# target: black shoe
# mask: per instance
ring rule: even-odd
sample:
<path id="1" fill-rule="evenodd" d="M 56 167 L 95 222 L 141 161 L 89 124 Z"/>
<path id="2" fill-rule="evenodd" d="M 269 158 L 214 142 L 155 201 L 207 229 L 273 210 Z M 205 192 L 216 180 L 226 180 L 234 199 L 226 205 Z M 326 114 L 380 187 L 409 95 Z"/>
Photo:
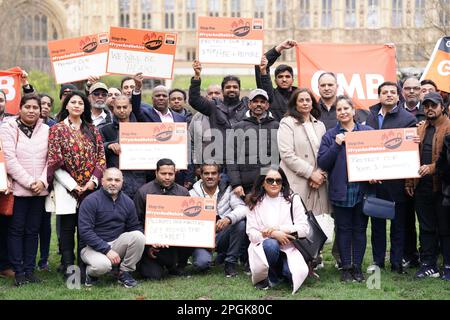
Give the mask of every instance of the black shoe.
<path id="1" fill-rule="evenodd" d="M 170 275 L 177 276 L 184 276 L 189 277 L 190 275 L 190 273 L 183 267 L 182 267 L 179 266 L 172 269 L 168 270 L 168 274 Z"/>
<path id="2" fill-rule="evenodd" d="M 344 282 L 352 282 L 354 279 L 352 273 L 352 269 L 350 268 L 343 268 L 341 271 L 341 281 Z"/>
<path id="3" fill-rule="evenodd" d="M 15 286 L 19 287 L 28 283 L 28 281 L 25 276 L 24 274 L 18 275 L 16 273 L 15 278 L 15 283 L 14 281 Z"/>
<path id="4" fill-rule="evenodd" d="M 418 271 L 416 272 L 415 277 L 419 279 L 430 277 L 431 278 L 438 278 L 441 276 L 437 267 L 432 265 L 422 264 L 422 265 Z"/>
<path id="5" fill-rule="evenodd" d="M 32 283 L 38 283 L 42 282 L 42 280 L 38 278 L 38 277 L 33 274 L 35 273 L 29 273 L 31 274 L 26 274 L 25 277 L 27 281 L 27 282 Z"/>
<path id="6" fill-rule="evenodd" d="M 395 272 L 399 274 L 407 274 L 407 272 L 404 267 L 400 264 L 392 264 L 391 267 L 391 272 Z"/>
<path id="7" fill-rule="evenodd" d="M 86 272 L 85 281 L 85 286 L 87 287 L 91 287 L 95 285 L 97 283 L 98 283 L 99 278 L 91 276 Z"/>
<path id="8" fill-rule="evenodd" d="M 224 269 L 226 277 L 228 278 L 237 276 L 238 272 L 237 274 L 236 268 L 236 264 L 234 263 L 225 262 L 225 266 Z"/>
<path id="9" fill-rule="evenodd" d="M 354 266 L 353 269 L 352 275 L 354 280 L 358 282 L 363 282 L 365 280 L 364 276 L 362 272 L 361 266 Z"/>
<path id="10" fill-rule="evenodd" d="M 251 276 L 251 271 L 250 266 L 248 260 L 244 265 L 244 273 L 249 276 Z"/>
<path id="11" fill-rule="evenodd" d="M 255 288 L 261 290 L 268 290 L 270 288 L 270 284 L 268 278 L 265 279 L 259 282 L 255 285 Z"/>
<path id="12" fill-rule="evenodd" d="M 408 268 L 416 268 L 420 267 L 420 262 L 416 259 L 406 260 L 408 259 L 404 259 L 403 258 L 402 263 L 403 268 L 407 269 Z"/>
<path id="13" fill-rule="evenodd" d="M 137 286 L 138 284 L 138 282 L 133 278 L 129 272 L 121 272 L 118 278 L 118 283 L 122 284 L 125 288 L 132 288 Z"/>

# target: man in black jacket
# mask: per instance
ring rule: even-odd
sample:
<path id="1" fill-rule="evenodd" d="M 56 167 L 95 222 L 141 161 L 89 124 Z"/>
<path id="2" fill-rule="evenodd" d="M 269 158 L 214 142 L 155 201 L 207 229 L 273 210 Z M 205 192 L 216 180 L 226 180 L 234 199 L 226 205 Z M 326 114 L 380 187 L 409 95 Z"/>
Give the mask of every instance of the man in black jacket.
<path id="1" fill-rule="evenodd" d="M 391 240 L 390 260 L 391 264 L 391 271 L 401 273 L 406 273 L 402 265 L 402 261 L 404 246 L 405 210 L 406 197 L 405 190 L 405 179 L 398 179 L 396 180 L 386 180 L 377 184 L 376 189 L 377 196 L 383 199 L 395 202 L 395 217 L 391 222 L 390 236 Z M 404 128 L 415 127 L 416 123 L 416 118 L 402 107 L 398 105 L 399 95 L 397 84 L 393 82 L 384 82 L 378 88 L 378 94 L 380 103 L 370 107 L 370 112 L 367 118 L 366 124 L 377 130 L 382 129 Z M 384 269 L 386 249 L 386 220 L 377 218 L 371 218 L 372 236 L 372 247 L 374 264 L 368 268 L 368 272 L 374 270 L 376 266 Z"/>
<path id="2" fill-rule="evenodd" d="M 268 165 L 279 162 L 277 139 L 277 132 L 279 124 L 268 111 L 269 107 L 267 92 L 262 89 L 255 89 L 249 93 L 250 102 L 248 111 L 245 118 L 233 126 L 233 140 L 229 136 L 228 142 L 235 141 L 227 145 L 227 155 L 228 159 L 227 170 L 230 179 L 230 183 L 235 194 L 239 197 L 243 197 L 250 192 L 257 177 L 261 174 L 260 169 Z"/>
<path id="3" fill-rule="evenodd" d="M 121 95 L 116 98 L 113 107 L 113 122 L 105 125 L 99 129 L 103 139 L 106 159 L 108 169 L 109 168 L 114 167 L 119 168 L 119 156 L 121 152 L 121 148 L 119 142 L 119 123 L 132 122 L 136 122 L 135 116 L 131 113 L 132 109 L 130 99 L 125 95 Z M 146 175 L 145 171 L 135 170 L 123 170 L 123 177 L 124 181 L 122 191 L 133 199 L 136 192 L 140 187 L 146 183 Z"/>
<path id="4" fill-rule="evenodd" d="M 90 286 L 94 285 L 98 277 L 111 271 L 113 265 L 119 265 L 120 270 L 118 281 L 127 288 L 136 287 L 137 281 L 130 275 L 135 269 L 144 249 L 145 238 L 138 220 L 134 203 L 128 196 L 121 192 L 123 180 L 121 171 L 116 168 L 109 168 L 104 173 L 102 180 L 102 189 L 96 191 L 87 197 L 81 204 L 79 212 L 79 221 L 78 226 L 80 238 L 81 258 L 87 264 L 85 285 Z"/>
<path id="5" fill-rule="evenodd" d="M 156 179 L 142 186 L 137 192 L 134 199 L 138 216 L 142 227 L 145 227 L 146 201 L 147 194 L 161 195 L 182 196 L 190 196 L 187 189 L 175 183 L 175 163 L 169 159 L 162 159 L 157 162 L 156 175 Z M 138 271 L 144 278 L 156 280 L 162 279 L 165 274 L 164 267 L 168 270 L 169 274 L 174 275 L 181 275 L 183 270 L 177 269 L 177 263 L 180 256 L 188 255 L 192 250 L 191 248 L 171 247 L 162 244 L 158 245 L 154 244 L 146 247 L 138 266 Z"/>
<path id="6" fill-rule="evenodd" d="M 296 41 L 288 39 L 266 52 L 264 56 L 265 56 L 267 62 L 259 66 L 255 66 L 255 75 L 257 87 L 265 90 L 268 94 L 270 106 L 270 110 L 275 120 L 279 122 L 284 116 L 287 110 L 287 105 L 292 93 L 298 88 L 294 86 L 293 87 L 294 77 L 293 69 L 289 65 L 281 64 L 275 69 L 275 82 L 277 86 L 274 90 L 270 75 L 270 68 L 281 55 L 283 50 L 290 49 L 297 45 Z"/>
<path id="7" fill-rule="evenodd" d="M 189 90 L 189 104 L 196 110 L 209 117 L 213 140 L 212 142 L 213 146 L 205 148 L 204 160 L 214 160 L 216 163 L 223 164 L 225 159 L 226 134 L 226 130 L 230 128 L 235 124 L 242 120 L 248 110 L 248 98 L 244 97 L 240 99 L 240 79 L 231 75 L 224 77 L 221 85 L 223 94 L 223 101 L 216 98 L 210 100 L 200 95 L 201 78 L 200 78 L 202 67 L 200 62 L 196 60 L 192 63 L 195 74 L 191 80 L 191 84 Z M 211 154 L 206 154 L 207 151 Z"/>

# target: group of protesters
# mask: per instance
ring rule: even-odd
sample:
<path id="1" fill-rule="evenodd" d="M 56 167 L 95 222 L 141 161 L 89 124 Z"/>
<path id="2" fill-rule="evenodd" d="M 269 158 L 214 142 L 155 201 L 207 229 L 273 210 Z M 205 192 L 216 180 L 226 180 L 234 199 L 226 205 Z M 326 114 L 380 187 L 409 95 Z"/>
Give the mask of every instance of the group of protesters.
<path id="1" fill-rule="evenodd" d="M 266 290 L 286 280 L 296 292 L 308 276 L 324 267 L 324 260 L 311 267 L 291 242 L 297 237 L 308 237 L 311 231 L 305 213 L 309 210 L 318 215 L 326 214 L 334 218 L 333 256 L 342 282 L 364 282 L 363 260 L 366 250 L 368 221 L 371 220 L 372 263 L 366 272 L 385 268 L 387 246 L 386 219 L 369 217 L 363 211 L 364 195 L 371 193 L 379 198 L 395 202 L 395 215 L 390 224 L 390 271 L 403 274 L 415 267 L 415 278 L 439 277 L 450 282 L 450 128 L 448 93 L 439 90 L 432 80 L 419 80 L 412 76 L 397 82 L 386 81 L 378 86 L 379 103 L 366 110 L 358 109 L 350 97 L 337 95 L 338 87 L 337 76 L 332 72 L 323 72 L 318 79 L 319 100 L 309 89 L 294 87 L 294 73 L 291 66 L 281 63 L 275 68 L 273 85 L 270 69 L 283 52 L 297 46 L 294 40 L 286 40 L 266 52 L 255 71 L 257 88 L 241 98 L 241 79 L 232 75 L 224 77 L 222 83 L 208 86 L 205 97 L 201 95 L 201 63 L 194 60 L 189 92 L 160 85 L 152 89 L 152 105 L 142 102 L 143 77 L 141 73 L 123 79 L 120 88 L 110 88 L 97 77 L 90 77 L 84 84 L 62 84 L 59 97 L 62 106 L 54 120 L 50 114 L 55 99 L 44 93 L 37 93 L 24 72 L 22 76 L 23 94 L 17 116 L 5 113 L 6 93 L 0 90 L 0 132 L 8 179 L 8 188 L 4 193 L 14 195 L 13 216 L 0 215 L 0 276 L 13 278 L 16 286 L 41 282 L 34 269 L 50 271 L 49 259 L 51 236 L 56 234 L 60 259 L 58 270 L 67 279 L 73 274 L 73 265 L 79 265 L 85 286 L 94 286 L 102 275 L 113 274 L 124 287 L 131 288 L 138 284 L 135 278 L 160 280 L 168 276 L 184 276 L 192 272 L 205 273 L 213 266 L 223 265 L 225 277 L 236 277 L 241 269 L 250 276 L 256 288 Z M 346 132 L 404 128 L 418 128 L 414 140 L 419 146 L 420 161 L 419 178 L 349 182 L 345 148 Z M 144 236 L 147 194 L 174 196 L 192 196 L 216 199 L 216 249 L 147 244 Z M 119 170 L 119 124 L 126 122 L 187 123 L 190 159 L 187 170 L 178 170 L 173 159 L 162 158 L 156 164 L 156 170 Z M 51 214 L 56 214 L 56 232 L 52 233 Z M 437 260 L 442 253 L 443 261 L 441 271 Z M 417 244 L 416 216 L 419 226 Z"/>

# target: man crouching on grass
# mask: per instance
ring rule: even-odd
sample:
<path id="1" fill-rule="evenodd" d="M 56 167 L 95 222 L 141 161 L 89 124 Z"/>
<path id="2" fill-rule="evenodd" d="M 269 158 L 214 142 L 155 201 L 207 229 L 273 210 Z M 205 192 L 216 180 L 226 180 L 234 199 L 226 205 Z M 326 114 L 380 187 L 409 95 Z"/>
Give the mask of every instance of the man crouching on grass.
<path id="1" fill-rule="evenodd" d="M 122 192 L 123 178 L 121 171 L 116 168 L 109 168 L 104 173 L 102 180 L 102 188 L 88 196 L 81 204 L 79 212 L 79 228 L 81 252 L 81 258 L 87 264 L 85 285 L 89 287 L 95 284 L 100 276 L 110 272 L 113 266 L 119 266 L 118 282 L 127 288 L 135 287 L 138 283 L 131 275 L 142 255 L 145 245 L 145 238 L 139 223 L 134 203 L 127 195 Z"/>

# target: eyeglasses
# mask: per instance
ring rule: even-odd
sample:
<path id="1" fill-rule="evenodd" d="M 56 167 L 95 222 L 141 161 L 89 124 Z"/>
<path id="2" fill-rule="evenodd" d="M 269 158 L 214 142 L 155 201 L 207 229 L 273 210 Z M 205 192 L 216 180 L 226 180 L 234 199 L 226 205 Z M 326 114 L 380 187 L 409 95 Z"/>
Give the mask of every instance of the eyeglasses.
<path id="1" fill-rule="evenodd" d="M 66 96 L 72 92 L 71 90 L 67 90 L 69 91 L 64 91 L 62 94 L 62 96 Z"/>
<path id="2" fill-rule="evenodd" d="M 420 91 L 421 89 L 421 87 L 417 86 L 415 87 L 404 87 L 403 89 L 406 91 Z"/>
<path id="3" fill-rule="evenodd" d="M 267 184 L 272 185 L 275 183 L 277 185 L 281 185 L 283 180 L 280 178 L 266 178 L 265 181 Z"/>
<path id="4" fill-rule="evenodd" d="M 94 91 L 92 94 L 93 96 L 98 97 L 100 96 L 106 98 L 108 94 L 106 92 Z"/>

